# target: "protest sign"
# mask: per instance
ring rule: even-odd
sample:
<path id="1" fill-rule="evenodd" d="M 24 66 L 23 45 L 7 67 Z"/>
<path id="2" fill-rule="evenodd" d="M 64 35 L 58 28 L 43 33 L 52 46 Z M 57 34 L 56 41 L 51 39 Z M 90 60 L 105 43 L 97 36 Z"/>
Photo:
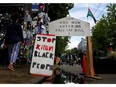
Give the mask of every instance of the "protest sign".
<path id="1" fill-rule="evenodd" d="M 31 64 L 30 73 L 35 74 L 46 76 L 51 76 L 52 74 L 52 67 L 54 63 L 55 48 L 56 37 L 53 35 L 49 35 L 39 34 L 35 36 L 37 37 L 36 38 L 34 47 L 32 60 Z"/>

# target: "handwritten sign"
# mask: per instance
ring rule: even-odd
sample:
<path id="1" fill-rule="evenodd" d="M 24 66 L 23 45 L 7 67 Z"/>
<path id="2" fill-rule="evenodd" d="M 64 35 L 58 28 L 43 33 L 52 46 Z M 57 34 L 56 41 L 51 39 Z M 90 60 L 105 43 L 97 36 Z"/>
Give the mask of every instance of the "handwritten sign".
<path id="1" fill-rule="evenodd" d="M 56 37 L 53 35 L 48 35 L 40 34 L 36 36 L 35 44 L 34 47 L 32 60 L 31 65 L 30 71 L 32 74 L 36 74 L 46 76 L 51 76 L 52 74 L 52 67 L 54 63 L 55 48 Z"/>
<path id="2" fill-rule="evenodd" d="M 82 21 L 83 20 L 76 19 L 72 17 L 64 17 L 66 18 L 62 18 L 55 21 L 50 22 L 49 24 L 49 28 L 48 29 L 50 34 L 55 34 L 57 36 L 90 36 L 90 23 Z"/>

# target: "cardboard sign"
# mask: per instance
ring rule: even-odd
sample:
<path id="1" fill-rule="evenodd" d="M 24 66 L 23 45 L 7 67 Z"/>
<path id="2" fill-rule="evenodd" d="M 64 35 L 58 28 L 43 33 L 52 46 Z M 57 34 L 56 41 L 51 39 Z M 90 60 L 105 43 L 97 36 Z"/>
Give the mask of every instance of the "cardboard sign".
<path id="1" fill-rule="evenodd" d="M 57 36 L 90 36 L 90 23 L 84 21 L 71 17 L 64 17 L 66 18 L 62 18 L 51 22 L 49 24 L 48 31 L 49 29 L 49 34 L 55 34 Z"/>
<path id="2" fill-rule="evenodd" d="M 56 37 L 53 35 L 49 35 L 40 34 L 36 35 L 36 38 L 34 47 L 32 60 L 31 64 L 30 73 L 35 74 L 41 75 L 44 76 L 51 76 L 52 74 L 52 67 L 54 63 L 55 48 Z"/>

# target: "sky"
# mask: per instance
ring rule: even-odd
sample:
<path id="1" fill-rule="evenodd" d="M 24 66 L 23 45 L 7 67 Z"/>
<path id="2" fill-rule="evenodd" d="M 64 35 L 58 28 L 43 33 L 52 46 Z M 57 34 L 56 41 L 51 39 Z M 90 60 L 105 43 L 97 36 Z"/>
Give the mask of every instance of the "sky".
<path id="1" fill-rule="evenodd" d="M 100 19 L 104 13 L 105 17 L 107 13 L 107 7 L 106 6 L 110 3 L 74 3 L 74 7 L 69 11 L 69 15 L 72 17 L 85 21 L 90 23 L 90 28 L 95 25 L 95 24 L 92 18 L 90 17 L 89 16 L 87 20 L 87 18 L 88 6 L 90 8 L 93 14 L 96 19 L 96 20 L 100 20 Z M 72 42 L 68 44 L 68 49 L 71 49 L 78 46 L 78 45 L 81 40 L 81 38 L 85 38 L 85 36 L 71 36 L 70 42 Z"/>

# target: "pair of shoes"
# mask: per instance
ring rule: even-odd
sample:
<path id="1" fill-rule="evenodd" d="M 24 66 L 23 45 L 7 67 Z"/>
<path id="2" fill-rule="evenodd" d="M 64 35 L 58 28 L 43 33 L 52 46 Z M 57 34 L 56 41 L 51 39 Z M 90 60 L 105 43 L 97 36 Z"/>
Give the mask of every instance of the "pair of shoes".
<path id="1" fill-rule="evenodd" d="M 8 65 L 8 69 L 12 70 L 10 71 L 15 71 L 13 67 L 9 66 Z"/>

